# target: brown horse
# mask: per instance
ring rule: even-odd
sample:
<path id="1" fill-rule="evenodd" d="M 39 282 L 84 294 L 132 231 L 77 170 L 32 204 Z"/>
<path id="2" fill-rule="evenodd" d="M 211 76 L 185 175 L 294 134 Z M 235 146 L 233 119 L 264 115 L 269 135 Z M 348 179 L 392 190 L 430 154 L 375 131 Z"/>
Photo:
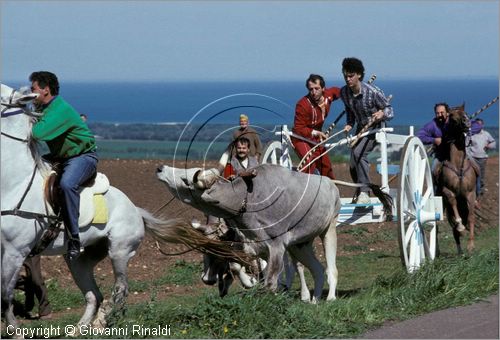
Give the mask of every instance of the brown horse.
<path id="1" fill-rule="evenodd" d="M 479 174 L 479 170 L 477 164 L 466 156 L 466 137 L 470 127 L 470 122 L 462 104 L 461 106 L 450 109 L 448 121 L 448 126 L 443 134 L 443 151 L 444 159 L 441 170 L 438 176 L 438 186 L 443 195 L 448 221 L 452 227 L 458 253 L 462 253 L 460 242 L 460 236 L 466 236 L 466 228 L 462 222 L 465 221 L 469 234 L 467 249 L 470 252 L 474 250 L 474 232 L 475 216 L 474 212 L 476 197 L 476 178 Z"/>

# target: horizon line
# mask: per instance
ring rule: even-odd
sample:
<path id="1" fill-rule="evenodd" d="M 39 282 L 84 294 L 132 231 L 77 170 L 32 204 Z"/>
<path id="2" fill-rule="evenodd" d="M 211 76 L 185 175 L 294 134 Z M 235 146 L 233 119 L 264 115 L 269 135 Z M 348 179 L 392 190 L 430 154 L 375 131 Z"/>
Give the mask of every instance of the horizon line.
<path id="1" fill-rule="evenodd" d="M 192 82 L 205 83 L 232 83 L 255 82 L 281 82 L 288 81 L 293 82 L 298 81 L 303 82 L 307 77 L 303 79 L 295 78 L 267 78 L 263 79 L 253 78 L 241 78 L 235 79 L 231 78 L 221 79 L 195 79 L 197 78 L 183 79 L 180 78 L 172 79 L 94 79 L 96 80 L 65 79 L 58 75 L 59 80 L 63 79 L 64 82 L 69 83 L 149 83 L 188 83 Z M 385 76 L 384 80 L 397 81 L 406 81 L 411 80 L 415 81 L 422 80 L 448 81 L 461 80 L 500 80 L 498 75 L 483 76 L 479 75 L 469 76 L 443 77 L 428 76 L 430 77 L 419 76 L 407 77 L 389 77 Z M 12 79 L 2 80 L 1 83 L 18 82 L 25 82 L 28 78 L 22 80 L 18 79 Z M 330 81 L 344 81 L 343 78 L 337 77 L 331 77 Z"/>

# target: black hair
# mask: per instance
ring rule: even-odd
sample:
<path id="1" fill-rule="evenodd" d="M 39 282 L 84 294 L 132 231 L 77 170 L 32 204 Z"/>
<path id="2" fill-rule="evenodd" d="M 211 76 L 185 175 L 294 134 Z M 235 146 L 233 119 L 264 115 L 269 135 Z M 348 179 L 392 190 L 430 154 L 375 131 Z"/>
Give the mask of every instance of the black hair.
<path id="1" fill-rule="evenodd" d="M 325 87 L 325 83 L 324 78 L 320 75 L 314 74 L 310 74 L 308 79 L 306 81 L 305 85 L 308 90 L 308 83 L 311 82 L 315 83 L 319 80 L 320 85 L 323 89 Z"/>
<path id="2" fill-rule="evenodd" d="M 445 111 L 448 113 L 450 112 L 450 108 L 448 104 L 445 102 L 439 102 L 441 103 L 436 103 L 434 106 L 434 111 L 436 111 L 436 108 L 439 106 L 443 106 L 445 107 Z"/>
<path id="3" fill-rule="evenodd" d="M 242 136 L 238 138 L 237 138 L 235 142 L 235 146 L 238 143 L 242 144 L 246 144 L 248 148 L 249 146 L 250 148 L 250 140 L 247 138 Z"/>
<path id="4" fill-rule="evenodd" d="M 352 57 L 347 57 L 349 58 L 344 58 L 342 62 L 342 72 L 361 74 L 360 80 L 362 81 L 364 77 L 364 74 L 365 70 L 362 61 L 356 58 Z"/>
<path id="5" fill-rule="evenodd" d="M 33 72 L 30 76 L 29 78 L 30 82 L 37 82 L 40 88 L 44 88 L 48 86 L 50 90 L 51 95 L 55 96 L 59 94 L 59 83 L 56 75 L 50 72 L 46 71 L 39 71 L 37 72 Z"/>

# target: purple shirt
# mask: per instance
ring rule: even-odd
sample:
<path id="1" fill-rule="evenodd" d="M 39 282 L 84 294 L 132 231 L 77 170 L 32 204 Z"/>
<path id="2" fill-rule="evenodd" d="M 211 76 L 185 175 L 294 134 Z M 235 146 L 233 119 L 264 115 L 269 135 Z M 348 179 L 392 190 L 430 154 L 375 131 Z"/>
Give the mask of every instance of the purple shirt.
<path id="1" fill-rule="evenodd" d="M 439 123 L 435 118 L 426 124 L 417 132 L 416 136 L 421 140 L 424 145 L 433 144 L 435 138 L 442 138 L 443 134 L 447 127 L 447 123 Z M 474 135 L 480 132 L 482 128 L 481 124 L 475 120 L 471 122 L 471 135 Z"/>
<path id="2" fill-rule="evenodd" d="M 435 138 L 442 138 L 443 134 L 443 130 L 445 129 L 446 123 L 439 123 L 435 118 L 433 120 L 427 123 L 417 132 L 416 136 L 421 140 L 424 145 L 433 144 Z"/>

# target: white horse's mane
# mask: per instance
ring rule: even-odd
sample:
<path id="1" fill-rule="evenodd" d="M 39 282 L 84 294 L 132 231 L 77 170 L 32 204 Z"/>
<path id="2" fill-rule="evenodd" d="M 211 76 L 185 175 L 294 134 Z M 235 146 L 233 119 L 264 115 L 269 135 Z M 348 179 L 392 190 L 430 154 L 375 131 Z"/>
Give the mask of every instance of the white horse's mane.
<path id="1" fill-rule="evenodd" d="M 39 142 L 35 139 L 33 138 L 31 133 L 31 129 L 30 129 L 30 133 L 27 137 L 27 141 L 28 147 L 35 163 L 37 168 L 41 171 L 43 176 L 45 176 L 45 172 L 48 168 L 47 163 L 43 160 L 39 151 Z M 29 125 L 31 127 L 35 123 L 37 119 L 34 117 L 30 117 L 30 121 Z"/>
<path id="2" fill-rule="evenodd" d="M 33 112 L 27 108 L 27 104 L 35 98 L 37 97 L 30 93 L 26 93 L 26 90 L 20 91 L 14 89 L 4 84 L 1 84 L 1 101 L 2 111 L 8 112 L 10 110 L 23 110 L 24 114 L 28 115 L 29 132 L 27 136 L 13 136 L 16 137 L 25 139 L 27 146 L 38 169 L 42 171 L 42 175 L 48 168 L 40 154 L 38 141 L 32 137 L 31 130 L 32 125 L 37 122 L 37 117 L 43 115 L 40 113 Z M 15 105 L 11 108 L 7 105 Z"/>

